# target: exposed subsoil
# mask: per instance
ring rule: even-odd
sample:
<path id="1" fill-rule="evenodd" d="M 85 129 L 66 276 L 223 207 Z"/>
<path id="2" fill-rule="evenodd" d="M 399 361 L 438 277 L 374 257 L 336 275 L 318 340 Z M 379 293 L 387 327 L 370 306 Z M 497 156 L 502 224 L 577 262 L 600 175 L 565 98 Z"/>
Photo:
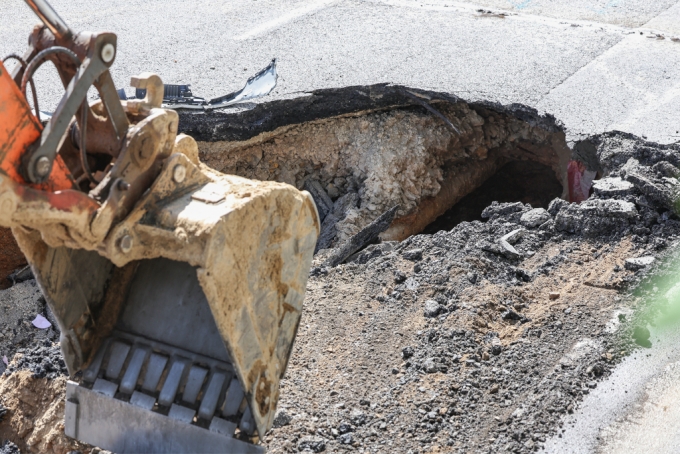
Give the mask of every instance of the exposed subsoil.
<path id="1" fill-rule="evenodd" d="M 337 267 L 323 266 L 331 248 L 318 252 L 309 280 L 301 326 L 282 387 L 275 427 L 262 440 L 271 452 L 327 451 L 392 452 L 533 452 L 560 430 L 561 420 L 634 347 L 632 318 L 618 315 L 637 308 L 641 300 L 630 293 L 676 248 L 680 227 L 676 206 L 680 157 L 680 147 L 655 145 L 617 132 L 590 138 L 596 160 L 605 178 L 588 201 L 571 205 L 555 196 L 562 170 L 560 156 L 550 154 L 561 132 L 538 121 L 519 129 L 519 117 L 504 117 L 505 135 L 495 151 L 482 142 L 494 139 L 483 126 L 498 114 L 488 111 L 483 123 L 471 128 L 468 138 L 481 141 L 461 147 L 443 125 L 419 111 L 409 110 L 394 113 L 376 112 L 371 119 L 349 118 L 341 124 L 354 139 L 364 137 L 377 125 L 408 124 L 433 129 L 429 146 L 408 146 L 421 152 L 431 180 L 419 179 L 422 175 L 378 174 L 379 167 L 367 158 L 358 178 L 352 172 L 337 182 L 314 165 L 315 137 L 300 142 L 294 135 L 258 142 L 239 135 L 240 145 L 212 158 L 225 160 L 220 171 L 232 166 L 246 174 L 260 170 L 256 165 L 245 165 L 252 156 L 271 157 L 267 178 L 292 178 L 299 187 L 312 174 L 328 191 L 336 206 L 346 195 L 358 194 L 354 228 L 339 228 L 332 248 L 397 199 L 426 203 L 437 196 L 437 185 L 444 187 L 453 162 L 447 152 L 459 157 L 459 164 L 485 167 L 464 190 L 428 213 L 421 229 L 443 214 L 445 230 L 372 245 Z M 38 330 L 27 323 L 38 312 L 48 317 L 34 282 L 29 280 L 0 293 L 2 315 L 0 333 L 11 332 L 10 340 L 0 344 L 14 360 L 0 380 L 0 452 L 62 452 L 92 450 L 64 437 L 62 428 L 65 375 L 56 346 L 56 332 Z M 530 153 L 551 175 L 529 187 L 494 175 L 540 173 L 537 166 L 511 163 Z M 452 117 L 471 120 L 488 106 L 467 107 L 453 103 L 439 108 Z M 416 134 L 385 137 L 390 152 L 400 143 L 413 144 Z M 284 165 L 286 147 L 305 142 L 307 146 L 296 151 L 298 160 Z M 382 194 L 377 188 L 406 181 L 419 183 Z M 511 134 L 519 134 L 525 147 L 505 146 Z M 402 212 L 402 222 L 419 211 L 418 203 Z M 408 166 L 408 152 L 389 162 Z M 323 135 L 329 131 L 317 123 L 307 127 Z M 460 213 L 447 209 L 462 198 Z M 651 266 L 633 259 L 654 256 Z M 366 143 L 379 157 L 380 143 Z M 267 131 L 277 130 L 285 125 L 273 123 Z M 212 149 L 203 144 L 204 159 Z M 515 231 L 505 243 L 498 239 Z"/>
<path id="2" fill-rule="evenodd" d="M 11 280 L 7 278 L 13 271 L 27 265 L 26 260 L 18 246 L 9 228 L 0 228 L 0 289 L 8 288 L 12 284 Z"/>
<path id="3" fill-rule="evenodd" d="M 194 136 L 198 141 L 201 160 L 217 170 L 254 179 L 281 181 L 303 189 L 309 180 L 318 183 L 334 201 L 348 194 L 357 194 L 361 203 L 349 207 L 335 227 L 338 234 L 330 246 L 336 246 L 358 232 L 387 210 L 397 205 L 397 219 L 382 235 L 383 240 L 402 240 L 420 231 L 510 162 L 530 161 L 543 165 L 559 184 L 566 185 L 566 171 L 571 152 L 566 143 L 564 133 L 552 117 L 538 115 L 535 110 L 515 105 L 507 107 L 480 103 L 469 103 L 441 93 L 413 93 L 404 87 L 373 86 L 319 91 L 281 107 L 272 102 L 259 116 L 264 123 L 248 124 L 254 114 L 249 112 L 235 116 L 260 134 L 246 136 L 235 121 L 217 113 L 183 117 L 182 131 Z M 297 118 L 307 118 L 321 104 L 335 113 L 298 124 Z M 274 122 L 273 117 L 287 122 Z"/>
<path id="4" fill-rule="evenodd" d="M 614 197 L 595 196 L 578 206 L 556 201 L 550 206 L 550 220 L 531 229 L 522 217 L 531 207 L 514 204 L 495 204 L 485 210 L 486 222 L 464 222 L 447 232 L 414 236 L 394 247 L 390 244 L 371 246 L 353 262 L 331 269 L 315 268 L 310 279 L 305 312 L 282 392 L 280 425 L 264 438 L 272 452 L 359 450 L 373 452 L 532 452 L 560 429 L 562 416 L 573 411 L 581 400 L 635 344 L 623 312 L 635 308 L 641 300 L 629 296 L 646 271 L 625 261 L 632 258 L 669 256 L 677 243 L 680 225 L 669 204 L 649 202 L 654 187 L 662 189 L 663 176 L 650 170 L 651 165 L 673 171 L 661 161 L 678 163 L 677 147 L 662 148 L 614 135 L 600 138 L 598 154 L 611 175 L 635 180 L 644 173 L 647 186 L 637 185 Z M 495 252 L 486 243 L 520 227 L 527 231 L 515 246 L 522 258 L 513 260 Z"/>

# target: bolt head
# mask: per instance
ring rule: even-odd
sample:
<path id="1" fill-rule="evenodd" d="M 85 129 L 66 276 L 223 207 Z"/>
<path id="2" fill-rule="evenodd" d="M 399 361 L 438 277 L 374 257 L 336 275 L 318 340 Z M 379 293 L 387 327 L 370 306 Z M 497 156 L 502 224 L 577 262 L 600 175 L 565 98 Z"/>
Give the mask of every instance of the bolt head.
<path id="1" fill-rule="evenodd" d="M 40 177 L 46 177 L 50 173 L 52 165 L 51 161 L 48 157 L 44 156 L 39 158 L 36 162 L 35 167 L 35 173 Z"/>
<path id="2" fill-rule="evenodd" d="M 112 43 L 108 43 L 103 46 L 103 47 L 101 51 L 101 56 L 102 60 L 106 63 L 110 63 L 113 59 L 115 56 L 115 48 Z"/>
<path id="3" fill-rule="evenodd" d="M 119 190 L 124 192 L 125 191 L 129 190 L 130 186 L 130 183 L 125 182 L 124 180 L 120 180 L 117 186 Z"/>
<path id="4" fill-rule="evenodd" d="M 186 177 L 186 168 L 184 165 L 178 164 L 173 169 L 173 179 L 176 183 L 180 183 L 183 182 Z"/>
<path id="5" fill-rule="evenodd" d="M 125 235 L 120 239 L 119 243 L 119 247 L 120 249 L 123 253 L 129 253 L 132 248 L 133 244 L 133 240 L 131 236 L 129 235 Z"/>

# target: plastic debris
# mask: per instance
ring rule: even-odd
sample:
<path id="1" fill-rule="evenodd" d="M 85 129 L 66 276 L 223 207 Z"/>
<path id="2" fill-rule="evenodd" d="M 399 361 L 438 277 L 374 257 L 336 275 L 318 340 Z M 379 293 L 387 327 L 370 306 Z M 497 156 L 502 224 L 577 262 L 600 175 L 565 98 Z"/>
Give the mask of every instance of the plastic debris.
<path id="1" fill-rule="evenodd" d="M 222 108 L 265 96 L 276 87 L 278 76 L 276 68 L 276 59 L 273 59 L 270 64 L 248 79 L 242 89 L 213 99 L 208 100 L 193 95 L 189 84 L 164 84 L 164 94 L 162 107 L 176 109 L 209 110 Z M 128 96 L 124 89 L 117 90 L 118 95 L 121 100 L 142 99 L 146 96 L 146 89 L 136 88 L 134 96 Z"/>
<path id="2" fill-rule="evenodd" d="M 569 201 L 579 203 L 588 199 L 590 195 L 591 187 L 596 176 L 596 172 L 588 170 L 582 162 L 573 160 L 569 162 L 567 171 L 568 177 L 569 197 Z"/>
<path id="3" fill-rule="evenodd" d="M 5 365 L 8 365 L 9 364 L 8 359 L 6 355 L 3 355 L 2 360 L 3 361 Z"/>
<path id="4" fill-rule="evenodd" d="M 44 317 L 42 315 L 38 314 L 34 320 L 33 319 L 32 324 L 36 327 L 40 329 L 46 329 L 52 326 L 50 322 Z"/>

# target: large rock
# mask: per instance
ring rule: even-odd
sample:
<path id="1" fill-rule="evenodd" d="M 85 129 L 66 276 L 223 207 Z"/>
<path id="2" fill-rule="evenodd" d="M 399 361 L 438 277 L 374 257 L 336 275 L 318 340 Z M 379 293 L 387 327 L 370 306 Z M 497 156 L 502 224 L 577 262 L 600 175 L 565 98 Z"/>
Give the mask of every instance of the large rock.
<path id="1" fill-rule="evenodd" d="M 593 183 L 593 187 L 594 193 L 600 197 L 605 198 L 622 197 L 633 194 L 634 190 L 634 186 L 633 184 L 618 177 L 610 177 L 597 180 Z"/>
<path id="2" fill-rule="evenodd" d="M 543 208 L 535 208 L 523 214 L 520 219 L 520 223 L 524 226 L 528 228 L 532 228 L 537 227 L 551 219 L 551 217 L 547 210 Z"/>
<path id="3" fill-rule="evenodd" d="M 610 200 L 590 199 L 578 204 L 570 204 L 559 211 L 555 219 L 555 229 L 572 233 L 579 233 L 589 237 L 624 231 L 638 214 L 634 204 L 623 200 Z"/>

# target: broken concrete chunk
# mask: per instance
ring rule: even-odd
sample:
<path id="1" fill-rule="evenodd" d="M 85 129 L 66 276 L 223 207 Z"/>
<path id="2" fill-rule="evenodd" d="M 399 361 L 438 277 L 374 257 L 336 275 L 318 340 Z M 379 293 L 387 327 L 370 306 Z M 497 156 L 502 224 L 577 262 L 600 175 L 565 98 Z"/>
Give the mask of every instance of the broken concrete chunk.
<path id="1" fill-rule="evenodd" d="M 304 184 L 304 190 L 308 191 L 312 196 L 317 207 L 320 221 L 323 221 L 332 210 L 334 206 L 333 202 L 326 192 L 323 187 L 317 180 L 307 179 Z"/>
<path id="2" fill-rule="evenodd" d="M 522 254 L 517 251 L 512 245 L 518 241 L 523 236 L 526 231 L 520 228 L 521 229 L 516 229 L 503 236 L 494 243 L 484 242 L 481 245 L 481 249 L 485 251 L 504 256 L 510 259 L 518 259 L 522 257 Z"/>
<path id="3" fill-rule="evenodd" d="M 496 254 L 502 255 L 502 250 L 500 246 L 496 243 L 486 242 L 488 241 L 482 241 L 478 246 L 484 251 Z"/>
<path id="4" fill-rule="evenodd" d="M 336 224 L 341 221 L 346 217 L 349 210 L 356 208 L 359 200 L 358 193 L 351 192 L 341 197 L 334 203 L 332 211 L 326 216 L 321 225 L 320 234 L 316 245 L 315 254 L 320 250 L 330 248 L 332 246 L 337 234 Z"/>
<path id="5" fill-rule="evenodd" d="M 379 234 L 386 230 L 392 222 L 398 209 L 397 205 L 384 213 L 374 221 L 364 228 L 358 233 L 350 238 L 332 252 L 324 265 L 328 267 L 333 267 L 344 262 L 350 256 L 365 246 L 378 238 Z"/>
<path id="6" fill-rule="evenodd" d="M 621 200 L 609 199 L 605 200 L 595 199 L 590 199 L 578 204 L 571 204 L 560 210 L 555 218 L 555 226 L 556 230 L 582 234 L 587 237 L 593 237 L 599 235 L 620 232 L 629 227 L 630 222 L 634 220 L 638 213 L 633 203 Z"/>
<path id="7" fill-rule="evenodd" d="M 523 318 L 521 315 L 511 309 L 508 309 L 500 315 L 505 320 L 522 320 Z"/>
<path id="8" fill-rule="evenodd" d="M 413 261 L 417 261 L 422 259 L 423 255 L 423 250 L 419 248 L 409 250 L 405 251 L 402 253 L 402 257 L 407 260 Z"/>
<path id="9" fill-rule="evenodd" d="M 285 410 L 279 409 L 276 413 L 274 418 L 272 427 L 278 428 L 289 425 L 292 420 L 292 416 L 288 414 Z"/>
<path id="10" fill-rule="evenodd" d="M 523 214 L 520 219 L 520 223 L 524 226 L 528 228 L 533 228 L 537 227 L 551 219 L 551 217 L 547 210 L 543 208 L 535 208 Z"/>
<path id="11" fill-rule="evenodd" d="M 537 228 L 542 231 L 550 231 L 554 229 L 554 226 L 555 224 L 553 219 L 551 219 L 546 222 L 542 224 Z"/>
<path id="12" fill-rule="evenodd" d="M 438 372 L 439 368 L 438 368 L 434 358 L 429 358 L 424 361 L 423 366 L 423 370 L 427 373 L 434 373 Z M 437 418 L 436 417 L 436 413 L 433 419 Z"/>
<path id="13" fill-rule="evenodd" d="M 433 300 L 428 300 L 425 302 L 424 313 L 425 318 L 433 318 L 440 314 L 443 308 L 437 301 Z"/>
<path id="14" fill-rule="evenodd" d="M 415 353 L 415 351 L 413 347 L 411 346 L 407 346 L 402 349 L 402 355 L 403 359 L 408 359 L 412 357 Z"/>
<path id="15" fill-rule="evenodd" d="M 336 200 L 333 206 L 332 214 L 341 219 L 342 219 L 346 216 L 348 211 L 358 206 L 359 199 L 359 195 L 355 192 L 350 192 Z"/>
<path id="16" fill-rule="evenodd" d="M 621 197 L 633 194 L 634 190 L 634 186 L 633 184 L 618 177 L 609 177 L 594 181 L 593 188 L 595 195 L 596 195 L 602 198 Z"/>
<path id="17" fill-rule="evenodd" d="M 655 173 L 650 171 L 647 167 L 641 166 L 638 160 L 631 157 L 621 169 L 621 175 L 635 186 L 649 200 L 655 205 L 654 208 L 662 207 L 672 211 L 677 214 L 678 210 L 675 204 L 680 195 L 680 187 L 674 178 L 660 177 Z"/>
<path id="18" fill-rule="evenodd" d="M 667 161 L 660 161 L 652 166 L 652 170 L 658 174 L 665 177 L 676 178 L 680 177 L 680 170 L 674 165 Z"/>
<path id="19" fill-rule="evenodd" d="M 323 249 L 327 249 L 333 246 L 333 241 L 338 233 L 336 225 L 340 220 L 333 213 L 329 213 L 326 217 L 321 224 L 321 231 L 319 234 L 319 238 L 316 242 L 316 246 L 314 249 L 314 255 L 318 252 Z"/>
<path id="20" fill-rule="evenodd" d="M 642 173 L 629 172 L 626 177 L 627 180 L 634 184 L 637 189 L 656 205 L 660 205 L 662 207 L 676 212 L 674 203 L 678 196 L 676 188 L 669 185 L 665 185 L 663 180 L 659 181 L 655 181 Z"/>
<path id="21" fill-rule="evenodd" d="M 559 211 L 563 208 L 567 206 L 569 206 L 569 202 L 560 198 L 556 198 L 551 201 L 547 210 L 550 215 L 552 216 L 556 216 Z"/>
<path id="22" fill-rule="evenodd" d="M 495 215 L 504 215 L 518 212 L 522 211 L 526 209 L 525 205 L 520 202 L 508 203 L 499 203 L 494 200 L 491 205 L 485 208 L 482 212 L 481 217 L 485 219 L 491 218 Z"/>
<path id="23" fill-rule="evenodd" d="M 521 229 L 516 229 L 512 231 L 501 237 L 500 241 L 505 241 L 511 244 L 514 244 L 521 239 L 524 235 L 526 231 L 525 230 L 520 228 Z"/>
<path id="24" fill-rule="evenodd" d="M 388 253 L 393 250 L 397 242 L 393 241 L 388 241 L 378 244 L 370 245 L 364 249 L 352 255 L 346 259 L 346 263 L 352 262 L 360 264 L 368 263 L 372 259 L 378 257 L 384 254 Z"/>
<path id="25" fill-rule="evenodd" d="M 655 262 L 655 258 L 651 256 L 643 256 L 645 257 L 632 258 L 626 259 L 625 264 L 625 268 L 632 271 L 636 271 L 645 268 Z"/>
<path id="26" fill-rule="evenodd" d="M 518 259 L 522 257 L 522 255 L 510 244 L 502 239 L 497 242 L 501 249 L 501 253 L 508 258 L 513 259 Z"/>
<path id="27" fill-rule="evenodd" d="M 326 450 L 326 443 L 324 439 L 320 437 L 312 436 L 303 436 L 298 442 L 298 450 L 302 452 L 307 452 L 320 453 Z"/>

